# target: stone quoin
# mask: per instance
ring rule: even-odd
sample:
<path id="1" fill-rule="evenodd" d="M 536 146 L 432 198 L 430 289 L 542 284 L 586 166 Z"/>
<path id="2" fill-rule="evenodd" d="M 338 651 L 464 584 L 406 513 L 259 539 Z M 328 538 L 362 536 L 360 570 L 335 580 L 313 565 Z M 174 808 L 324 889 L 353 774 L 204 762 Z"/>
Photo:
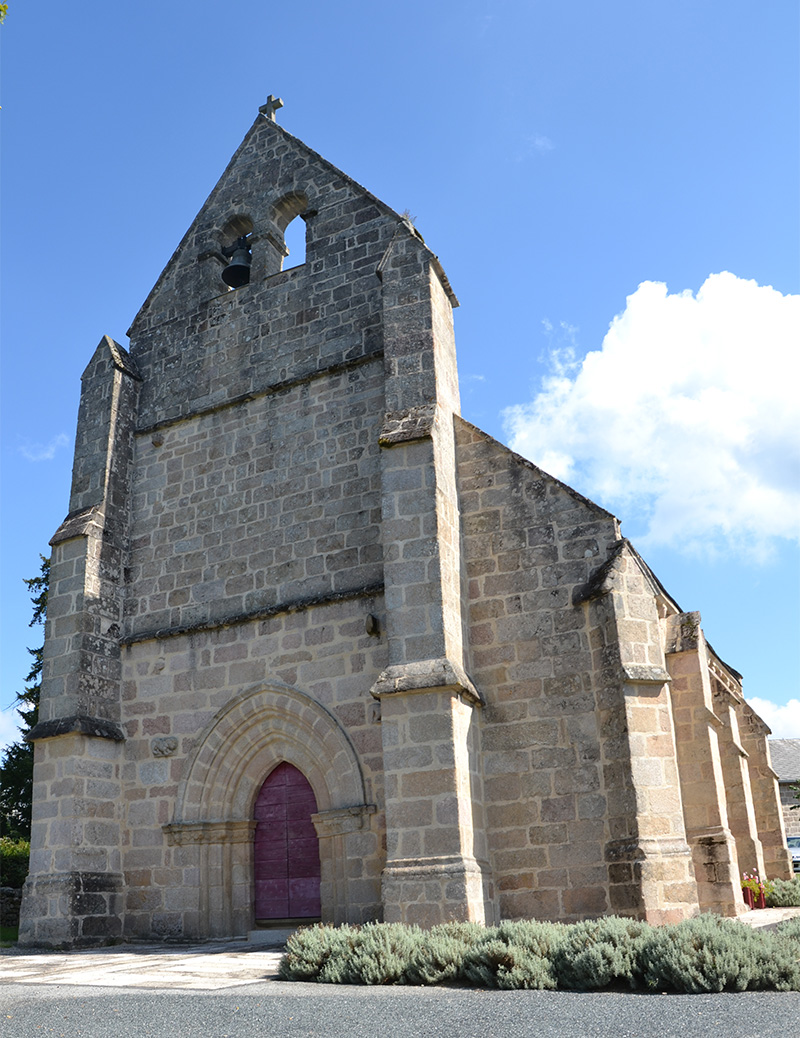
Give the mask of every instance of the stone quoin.
<path id="1" fill-rule="evenodd" d="M 739 873 L 791 875 L 765 725 L 743 700 L 740 678 L 705 642 L 698 612 L 683 613 L 606 511 L 460 418 L 453 324 L 454 293 L 441 265 L 414 226 L 281 127 L 274 119 L 283 102 L 271 96 L 131 325 L 129 351 L 104 336 L 83 375 L 69 513 L 54 536 L 40 715 L 36 729 L 31 869 L 23 897 L 20 944 L 81 947 L 123 938 L 191 939 L 243 935 L 256 926 L 383 919 L 428 926 L 449 920 L 578 919 L 613 913 L 661 923 L 709 910 L 729 916 L 744 912 Z M 306 261 L 286 269 L 285 231 L 293 219 L 305 223 Z"/>

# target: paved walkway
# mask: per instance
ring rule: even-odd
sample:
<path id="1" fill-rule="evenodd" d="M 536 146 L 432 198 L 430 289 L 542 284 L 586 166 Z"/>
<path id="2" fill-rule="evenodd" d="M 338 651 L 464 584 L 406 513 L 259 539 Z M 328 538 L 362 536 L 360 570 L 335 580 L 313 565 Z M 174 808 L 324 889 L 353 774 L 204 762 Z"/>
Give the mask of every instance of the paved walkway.
<path id="1" fill-rule="evenodd" d="M 127 945 L 99 950 L 81 950 L 69 952 L 5 952 L 0 958 L 0 981 L 9 983 L 65 985 L 155 989 L 166 988 L 210 991 L 259 983 L 276 977 L 282 952 L 251 945 L 243 939 L 238 941 L 212 942 L 192 946 Z"/>

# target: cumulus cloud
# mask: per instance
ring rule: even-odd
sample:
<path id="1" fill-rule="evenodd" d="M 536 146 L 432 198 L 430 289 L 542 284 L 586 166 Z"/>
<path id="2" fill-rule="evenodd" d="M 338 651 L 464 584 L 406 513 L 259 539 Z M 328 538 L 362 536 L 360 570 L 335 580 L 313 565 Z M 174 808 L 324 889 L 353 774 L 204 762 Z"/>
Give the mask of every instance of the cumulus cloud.
<path id="1" fill-rule="evenodd" d="M 28 441 L 23 442 L 19 448 L 20 453 L 29 461 L 35 462 L 52 460 L 58 450 L 63 447 L 68 446 L 70 442 L 69 438 L 65 433 L 61 433 L 53 437 L 47 444 L 35 443 Z"/>
<path id="2" fill-rule="evenodd" d="M 774 703 L 768 700 L 757 697 L 750 698 L 746 700 L 772 730 L 772 738 L 790 739 L 800 738 L 800 699 L 792 699 L 783 705 Z"/>
<path id="3" fill-rule="evenodd" d="M 550 372 L 532 403 L 507 408 L 504 419 L 512 448 L 619 514 L 645 519 L 645 534 L 636 533 L 639 544 L 668 546 L 691 553 L 735 550 L 767 558 L 773 538 L 798 538 L 800 507 L 800 430 L 795 372 L 800 318 L 800 296 L 787 295 L 726 272 L 710 276 L 695 295 L 689 290 L 671 295 L 664 283 L 645 282 L 628 298 L 625 311 L 613 319 L 601 348 L 577 361 L 571 345 L 551 345 Z"/>

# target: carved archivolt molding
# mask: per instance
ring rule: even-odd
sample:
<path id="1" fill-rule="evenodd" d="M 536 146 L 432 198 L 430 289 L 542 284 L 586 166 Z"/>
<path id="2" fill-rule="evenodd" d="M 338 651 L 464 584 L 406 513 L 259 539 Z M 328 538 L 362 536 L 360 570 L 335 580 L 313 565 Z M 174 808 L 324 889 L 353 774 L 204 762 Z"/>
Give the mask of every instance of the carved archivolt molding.
<path id="1" fill-rule="evenodd" d="M 189 760 L 176 802 L 173 825 L 215 824 L 222 820 L 249 821 L 253 816 L 253 805 L 262 783 L 275 766 L 284 761 L 298 768 L 312 785 L 321 818 L 332 812 L 365 811 L 365 788 L 358 756 L 346 732 L 332 713 L 305 693 L 287 686 L 274 685 L 249 690 L 231 699 L 206 728 Z"/>

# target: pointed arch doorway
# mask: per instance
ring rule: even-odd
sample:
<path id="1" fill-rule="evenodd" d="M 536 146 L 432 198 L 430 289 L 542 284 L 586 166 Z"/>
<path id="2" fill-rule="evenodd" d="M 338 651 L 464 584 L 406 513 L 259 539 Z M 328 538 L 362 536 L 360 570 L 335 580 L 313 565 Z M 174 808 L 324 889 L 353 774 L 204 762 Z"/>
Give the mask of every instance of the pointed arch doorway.
<path id="1" fill-rule="evenodd" d="M 317 810 L 316 797 L 306 777 L 293 765 L 282 762 L 267 776 L 256 799 L 255 808 L 256 829 L 254 839 L 255 918 L 258 925 L 271 925 L 312 921 L 320 919 L 320 859 L 318 838 L 312 819 Z"/>

